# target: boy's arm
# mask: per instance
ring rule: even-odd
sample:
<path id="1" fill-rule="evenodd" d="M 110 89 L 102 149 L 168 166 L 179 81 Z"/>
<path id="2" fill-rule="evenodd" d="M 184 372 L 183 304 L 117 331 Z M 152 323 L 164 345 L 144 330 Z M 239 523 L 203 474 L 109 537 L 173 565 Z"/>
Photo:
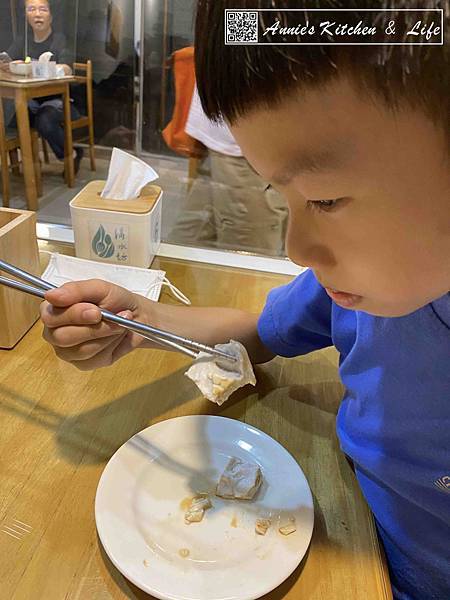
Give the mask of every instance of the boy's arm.
<path id="1" fill-rule="evenodd" d="M 83 370 L 90 370 L 109 365 L 136 348 L 160 347 L 116 325 L 102 321 L 98 307 L 210 345 L 227 342 L 231 339 L 236 339 L 245 345 L 253 362 L 265 362 L 274 356 L 263 344 L 257 333 L 257 316 L 240 310 L 217 308 L 183 307 L 162 304 L 151 301 L 122 288 L 99 280 L 91 280 L 67 284 L 46 294 L 46 301 L 41 306 L 41 317 L 44 324 L 44 339 L 52 344 L 58 356 Z"/>

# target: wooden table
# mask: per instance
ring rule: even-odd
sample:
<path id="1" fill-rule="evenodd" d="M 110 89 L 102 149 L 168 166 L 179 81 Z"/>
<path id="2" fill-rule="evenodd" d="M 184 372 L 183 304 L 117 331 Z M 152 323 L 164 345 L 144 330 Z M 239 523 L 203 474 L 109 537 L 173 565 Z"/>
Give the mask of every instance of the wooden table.
<path id="1" fill-rule="evenodd" d="M 110 457 L 126 440 L 149 425 L 178 415 L 215 414 L 245 421 L 274 437 L 298 460 L 309 481 L 315 500 L 315 525 L 309 552 L 297 570 L 277 589 L 265 596 L 264 600 L 335 600 L 354 599 L 375 600 L 392 598 L 387 571 L 379 546 L 372 518 L 359 490 L 352 471 L 340 450 L 335 433 L 335 415 L 343 391 L 337 374 L 337 354 L 332 348 L 290 361 L 278 358 L 256 369 L 258 387 L 242 390 L 220 408 L 203 398 L 183 374 L 190 360 L 183 355 L 158 351 L 136 351 L 109 368 L 86 374 L 57 359 L 52 350 L 41 338 L 42 326 L 38 323 L 12 351 L 0 351 L 1 376 L 0 387 L 0 578 L 3 598 L 14 600 L 116 600 L 152 598 L 125 579 L 106 556 L 97 537 L 94 518 L 94 498 L 100 475 Z M 154 267 L 166 270 L 169 278 L 198 305 L 214 304 L 260 311 L 268 290 L 289 280 L 285 277 L 157 258 Z M 164 292 L 162 302 L 173 302 Z"/>
<path id="2" fill-rule="evenodd" d="M 37 98 L 52 95 L 62 95 L 64 108 L 65 154 L 65 165 L 66 181 L 70 188 L 74 186 L 74 171 L 72 130 L 69 125 L 71 121 L 70 96 L 70 84 L 77 80 L 71 76 L 45 80 L 14 75 L 0 70 L 0 97 L 10 98 L 15 101 L 15 106 L 22 158 L 27 204 L 30 210 L 38 210 L 38 195 L 32 150 L 32 145 L 28 107 L 28 101 L 33 98 Z"/>

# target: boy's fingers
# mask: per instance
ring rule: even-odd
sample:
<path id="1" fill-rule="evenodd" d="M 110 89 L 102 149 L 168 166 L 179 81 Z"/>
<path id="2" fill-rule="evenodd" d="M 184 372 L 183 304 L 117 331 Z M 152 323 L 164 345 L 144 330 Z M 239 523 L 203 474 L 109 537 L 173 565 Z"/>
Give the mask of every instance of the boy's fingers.
<path id="1" fill-rule="evenodd" d="M 55 347 L 55 352 L 58 357 L 64 361 L 73 363 L 76 367 L 84 366 L 88 369 L 97 368 L 99 365 L 106 366 L 105 359 L 109 355 L 109 364 L 112 363 L 111 357 L 115 349 L 121 342 L 122 336 L 115 336 L 113 337 L 88 341 L 78 346 L 67 348 Z"/>
<path id="2" fill-rule="evenodd" d="M 82 345 L 82 352 L 78 351 L 73 357 L 73 349 L 54 349 L 58 357 L 72 364 L 78 369 L 82 371 L 89 371 L 111 365 L 114 361 L 113 357 L 115 349 L 121 344 L 122 336 L 116 336 L 109 344 L 101 348 L 97 347 L 95 342 Z"/>
<path id="3" fill-rule="evenodd" d="M 79 303 L 71 305 L 67 308 L 58 308 L 47 302 L 43 302 L 40 308 L 41 318 L 44 324 L 50 328 L 54 328 L 72 325 L 93 325 L 101 322 L 101 311 L 97 306 L 87 303 Z"/>
<path id="4" fill-rule="evenodd" d="M 74 325 L 78 326 L 87 325 L 94 325 L 99 324 L 102 320 L 100 309 L 96 306 L 88 303 L 81 303 L 65 308 L 58 308 L 45 301 L 40 305 L 40 313 L 41 319 L 46 327 L 52 329 Z M 116 333 L 120 331 L 121 327 L 113 323 L 107 323 L 110 334 Z M 133 319 L 133 314 L 129 309 L 118 313 L 118 315 L 128 319 Z M 107 331 L 103 326 L 102 331 Z"/>
<path id="5" fill-rule="evenodd" d="M 85 302 L 89 302 L 93 304 L 100 304 L 111 292 L 114 287 L 110 283 L 100 280 L 89 280 L 85 281 L 71 282 L 65 284 L 59 288 L 46 292 L 45 296 L 47 301 L 56 307 L 65 308 L 78 303 Z"/>
<path id="6" fill-rule="evenodd" d="M 113 326 L 103 321 L 98 324 L 90 326 L 85 326 L 73 325 L 53 328 L 45 327 L 43 333 L 43 338 L 52 345 L 59 348 L 67 348 L 74 347 L 89 341 L 98 339 L 103 340 L 110 337 L 116 337 L 124 332 L 123 328 L 113 325 Z"/>
<path id="7" fill-rule="evenodd" d="M 120 344 L 114 349 L 112 356 L 112 362 L 115 362 L 127 354 L 139 347 L 142 342 L 142 338 L 130 332 L 120 340 Z"/>
<path id="8" fill-rule="evenodd" d="M 125 318 L 129 320 L 133 320 L 133 315 L 132 311 L 128 310 L 126 310 L 118 313 L 116 314 L 119 316 Z"/>

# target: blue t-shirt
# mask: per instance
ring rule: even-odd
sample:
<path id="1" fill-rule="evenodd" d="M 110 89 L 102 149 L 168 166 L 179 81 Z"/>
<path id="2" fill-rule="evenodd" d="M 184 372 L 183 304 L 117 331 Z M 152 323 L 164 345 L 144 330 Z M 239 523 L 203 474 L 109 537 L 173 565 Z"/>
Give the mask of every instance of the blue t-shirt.
<path id="1" fill-rule="evenodd" d="M 258 332 L 264 344 L 276 354 L 291 357 L 329 346 L 334 345 L 340 353 L 340 375 L 346 390 L 337 418 L 337 430 L 342 450 L 352 459 L 361 488 L 376 520 L 389 562 L 394 597 L 403 600 L 450 600 L 450 293 L 406 316 L 391 318 L 376 317 L 366 313 L 344 309 L 334 304 L 309 269 L 288 285 L 271 291 L 258 324 Z"/>

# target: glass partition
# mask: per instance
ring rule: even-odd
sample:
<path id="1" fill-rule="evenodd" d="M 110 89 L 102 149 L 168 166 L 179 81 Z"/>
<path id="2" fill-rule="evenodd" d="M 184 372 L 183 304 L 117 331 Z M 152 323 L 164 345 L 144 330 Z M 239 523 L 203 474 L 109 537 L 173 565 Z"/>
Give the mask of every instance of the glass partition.
<path id="1" fill-rule="evenodd" d="M 164 2 L 157 0 L 144 0 L 144 33 L 145 31 L 143 70 L 143 116 L 142 149 L 147 152 L 156 153 L 172 154 L 163 140 L 161 132 L 170 120 L 173 111 L 175 99 L 173 73 L 170 63 L 170 59 L 174 51 L 193 45 L 194 41 L 194 22 L 195 0 L 173 0 L 169 2 Z"/>
<path id="2" fill-rule="evenodd" d="M 61 176 L 64 166 L 49 140 L 42 145 L 43 195 L 39 202 L 38 221 L 71 226 L 69 202 L 91 179 L 106 180 L 111 149 L 117 147 L 139 155 L 159 173 L 158 185 L 164 190 L 162 240 L 169 243 L 278 256 L 284 255 L 284 237 L 288 211 L 283 199 L 262 181 L 245 159 L 226 126 L 212 127 L 202 113 L 201 106 L 193 91 L 193 61 L 191 56 L 192 76 L 180 84 L 177 58 L 180 52 L 193 47 L 195 0 L 62 0 L 55 2 L 43 0 L 3 0 L 0 6 L 0 52 L 15 47 L 15 58 L 25 58 L 30 52 L 36 54 L 35 31 L 49 17 L 53 36 L 64 36 L 63 63 L 92 61 L 93 113 L 97 170 L 91 172 L 84 130 L 74 133 L 77 162 L 76 186 L 69 189 Z M 182 102 L 191 107 L 186 125 L 189 152 L 174 145 L 163 132 Z M 72 106 L 81 115 L 87 114 L 86 85 L 71 87 Z M 24 207 L 23 180 L 13 176 L 11 206 Z M 7 121 L 14 128 L 14 106 L 6 104 Z"/>
<path id="3" fill-rule="evenodd" d="M 78 0 L 65 0 L 65 2 L 50 2 L 46 0 L 3 0 L 0 6 L 0 52 L 8 52 L 13 60 L 24 60 L 28 55 L 34 60 L 39 58 L 38 51 L 45 48 L 49 45 L 59 49 L 64 48 L 64 58 L 71 61 L 75 60 L 76 52 Z"/>
<path id="4" fill-rule="evenodd" d="M 56 76 L 56 63 L 71 66 L 76 58 L 77 52 L 76 40 L 77 34 L 77 0 L 68 0 L 64 3 L 50 3 L 46 0 L 3 0 L 0 6 L 0 50 L 3 70 L 8 72 L 17 65 L 17 74 L 31 76 L 47 76 L 44 72 L 34 67 L 40 56 L 46 52 L 52 52 L 50 63 L 46 68 L 46 73 L 52 73 Z M 16 125 L 15 114 L 13 102 L 4 100 L 4 106 L 6 126 L 14 129 Z M 36 114 L 36 101 L 30 106 L 30 120 L 33 127 Z M 32 61 L 29 65 L 24 67 L 29 71 L 23 71 L 22 61 Z M 14 65 L 7 70 L 9 60 Z"/>
<path id="5" fill-rule="evenodd" d="M 16 5 L 15 1 L 5 0 L 0 3 L 0 52 L 3 52 L 7 50 L 13 42 L 17 35 L 19 30 L 19 25 L 16 10 Z M 23 31 L 23 26 L 21 23 L 22 29 Z"/>
<path id="6" fill-rule="evenodd" d="M 140 0 L 78 0 L 77 59 L 80 63 L 92 60 L 93 70 L 95 138 L 98 145 L 108 147 L 115 147 L 135 151 L 137 130 L 136 119 L 135 86 L 137 72 L 137 60 L 135 39 L 135 9 Z"/>

